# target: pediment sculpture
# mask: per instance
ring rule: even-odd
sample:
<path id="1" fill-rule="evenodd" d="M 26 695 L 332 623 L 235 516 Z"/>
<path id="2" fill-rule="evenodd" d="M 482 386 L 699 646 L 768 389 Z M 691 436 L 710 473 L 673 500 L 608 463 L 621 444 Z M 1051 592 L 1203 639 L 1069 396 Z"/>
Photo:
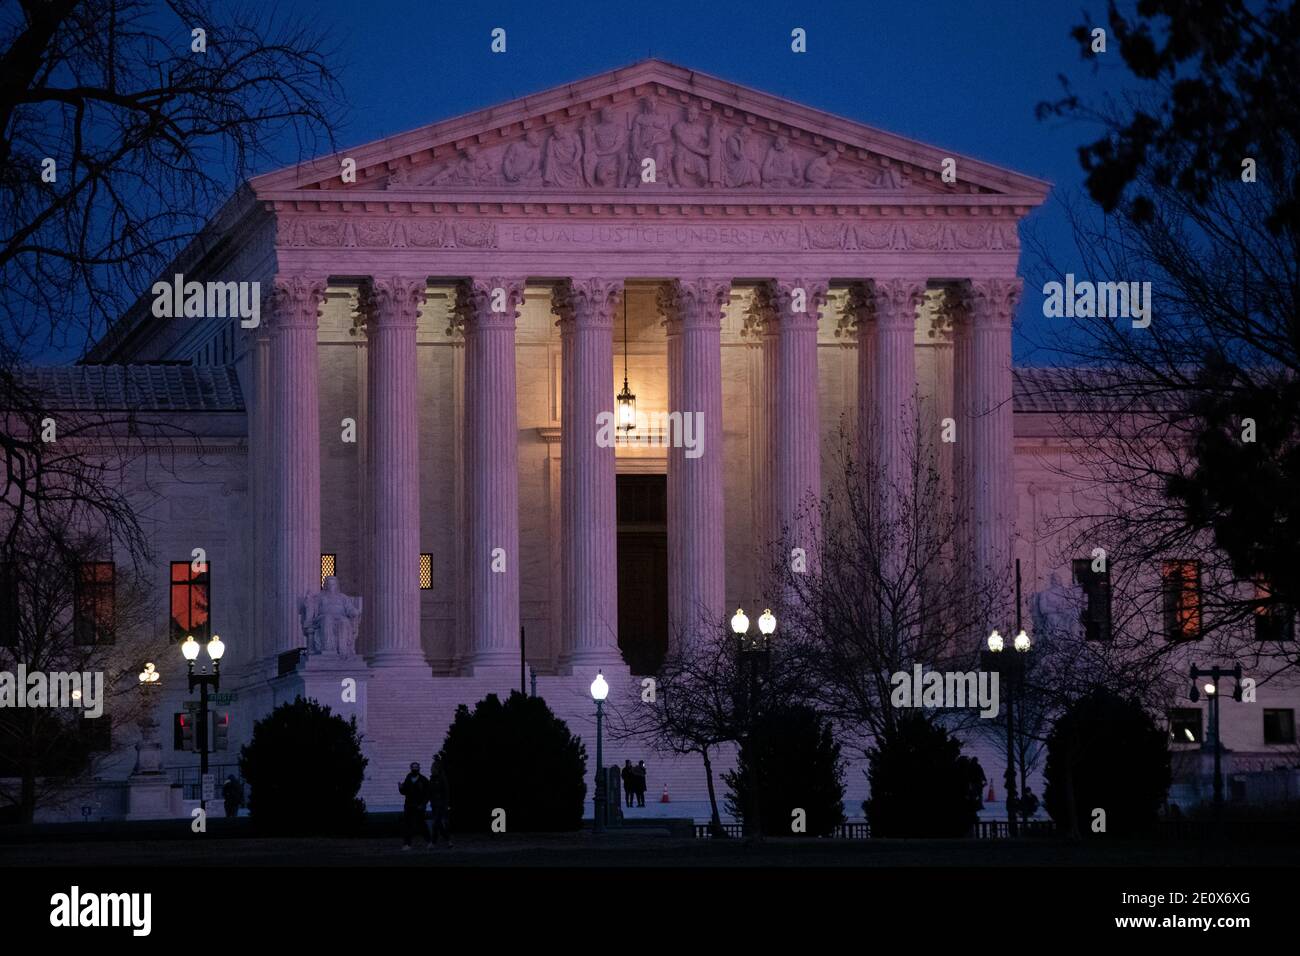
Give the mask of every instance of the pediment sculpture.
<path id="1" fill-rule="evenodd" d="M 501 145 L 466 144 L 453 156 L 426 167 L 400 167 L 387 176 L 387 189 L 502 187 L 541 187 L 564 190 L 641 188 L 819 190 L 903 190 L 911 183 L 898 166 L 855 160 L 832 145 L 813 146 L 739 122 L 723 119 L 716 111 L 707 116 L 695 103 L 678 107 L 647 96 L 628 106 L 605 106 L 576 123 L 560 123 L 550 127 L 529 129 L 520 137 Z"/>

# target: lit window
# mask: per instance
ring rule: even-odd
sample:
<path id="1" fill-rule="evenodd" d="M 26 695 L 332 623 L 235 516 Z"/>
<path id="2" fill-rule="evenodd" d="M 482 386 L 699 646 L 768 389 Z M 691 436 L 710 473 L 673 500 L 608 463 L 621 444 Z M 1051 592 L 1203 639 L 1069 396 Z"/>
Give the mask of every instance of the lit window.
<path id="1" fill-rule="evenodd" d="M 337 563 L 337 555 L 333 553 L 322 553 L 320 559 L 321 586 L 324 587 L 326 578 L 336 575 Z"/>
<path id="2" fill-rule="evenodd" d="M 1201 573 L 1200 562 L 1195 560 L 1173 560 L 1164 562 L 1162 566 L 1163 604 L 1164 627 L 1166 638 L 1171 641 L 1199 640 L 1201 636 Z"/>
<path id="3" fill-rule="evenodd" d="M 115 565 L 111 562 L 83 562 L 78 567 L 74 591 L 74 643 L 81 645 L 111 643 L 114 637 L 115 613 Z"/>
<path id="4" fill-rule="evenodd" d="M 1198 708 L 1175 708 L 1169 711 L 1169 731 L 1171 744 L 1200 744 L 1202 740 L 1202 711 Z"/>
<path id="5" fill-rule="evenodd" d="M 191 634 L 200 642 L 205 642 L 211 637 L 210 606 L 210 562 L 175 561 L 170 564 L 170 637 L 175 642 L 182 642 Z"/>
<path id="6" fill-rule="evenodd" d="M 421 590 L 432 590 L 432 553 L 421 553 L 419 560 L 419 586 Z"/>
<path id="7" fill-rule="evenodd" d="M 1256 639 L 1260 641 L 1289 641 L 1295 638 L 1295 612 L 1293 608 L 1276 601 L 1266 582 L 1256 581 L 1256 601 L 1254 609 L 1254 630 Z"/>

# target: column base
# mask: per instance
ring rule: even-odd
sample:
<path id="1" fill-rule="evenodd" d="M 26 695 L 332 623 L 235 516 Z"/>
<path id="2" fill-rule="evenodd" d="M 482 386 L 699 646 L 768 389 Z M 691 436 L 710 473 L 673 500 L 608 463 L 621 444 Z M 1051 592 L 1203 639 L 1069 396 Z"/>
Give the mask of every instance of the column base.
<path id="1" fill-rule="evenodd" d="M 630 677 L 630 671 L 620 652 L 617 648 L 591 650 L 577 651 L 570 654 L 561 656 L 557 663 L 561 673 L 573 676 L 589 674 L 593 680 L 598 670 L 608 678 L 612 675 Z"/>
<path id="2" fill-rule="evenodd" d="M 381 650 L 367 657 L 370 666 L 378 668 L 402 668 L 417 669 L 423 672 L 431 672 L 432 668 L 422 651 L 414 650 Z"/>

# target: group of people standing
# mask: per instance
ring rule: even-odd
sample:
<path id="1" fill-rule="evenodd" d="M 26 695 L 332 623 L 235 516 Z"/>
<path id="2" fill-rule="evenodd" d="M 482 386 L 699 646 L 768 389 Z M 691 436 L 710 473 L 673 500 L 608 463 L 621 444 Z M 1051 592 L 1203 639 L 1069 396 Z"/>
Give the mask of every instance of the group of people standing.
<path id="1" fill-rule="evenodd" d="M 403 830 L 404 841 L 403 850 L 410 850 L 414 833 L 422 833 L 428 848 L 435 846 L 440 835 L 445 836 L 448 848 L 452 845 L 449 827 L 450 791 L 448 779 L 440 755 L 434 755 L 429 778 L 421 775 L 419 762 L 411 762 L 408 774 L 399 785 L 399 793 L 404 796 Z M 432 839 L 425 821 L 425 809 L 432 805 Z"/>
<path id="2" fill-rule="evenodd" d="M 645 807 L 645 802 L 647 772 L 644 761 L 638 761 L 637 765 L 633 766 L 629 758 L 621 770 L 621 778 L 627 807 Z"/>

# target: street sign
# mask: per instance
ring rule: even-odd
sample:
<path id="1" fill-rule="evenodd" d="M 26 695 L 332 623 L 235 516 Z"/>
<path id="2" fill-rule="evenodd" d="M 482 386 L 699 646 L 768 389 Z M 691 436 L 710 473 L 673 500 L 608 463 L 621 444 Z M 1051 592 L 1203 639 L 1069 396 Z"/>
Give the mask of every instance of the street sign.
<path id="1" fill-rule="evenodd" d="M 202 795 L 201 799 L 206 801 L 215 799 L 215 776 L 211 773 L 202 775 L 202 787 L 201 791 Z"/>

